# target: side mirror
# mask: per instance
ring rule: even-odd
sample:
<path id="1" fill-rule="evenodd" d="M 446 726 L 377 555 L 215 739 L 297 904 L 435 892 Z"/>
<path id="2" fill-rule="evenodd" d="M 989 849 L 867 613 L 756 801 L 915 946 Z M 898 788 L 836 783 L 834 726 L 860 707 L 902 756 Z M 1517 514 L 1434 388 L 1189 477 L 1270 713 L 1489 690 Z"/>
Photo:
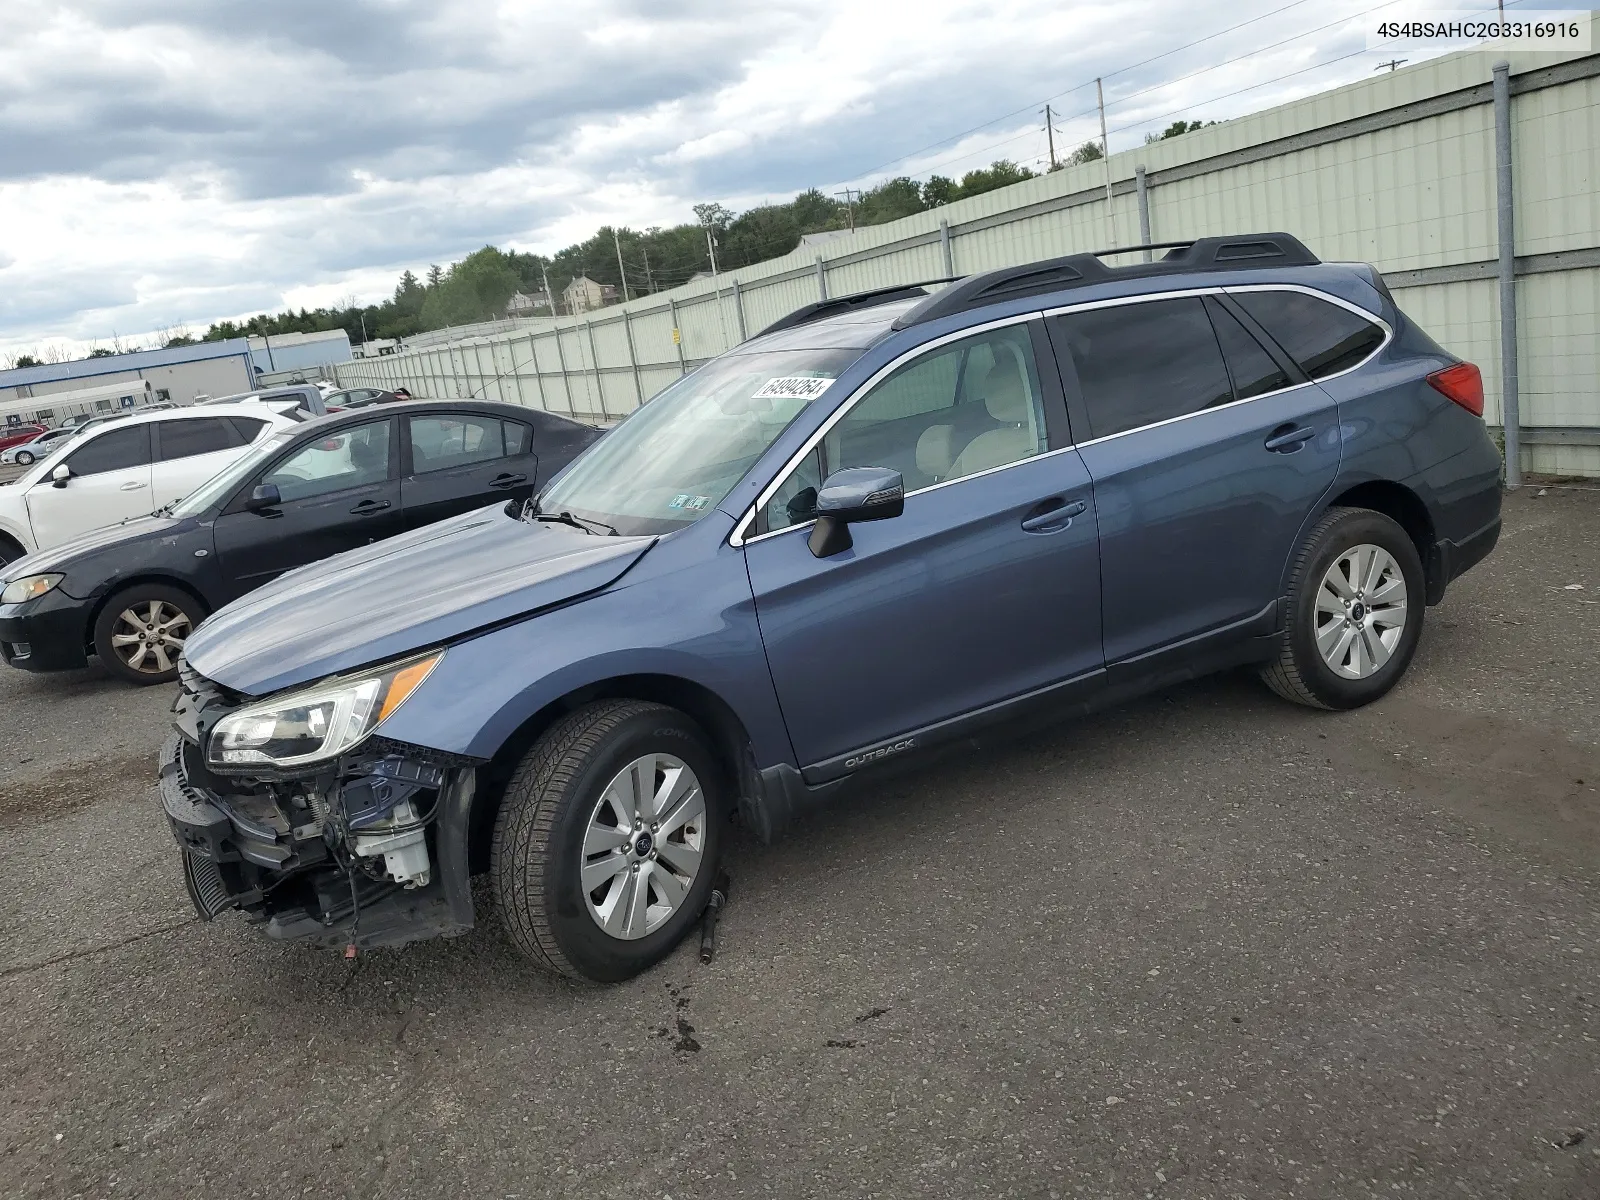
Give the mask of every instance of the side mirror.
<path id="1" fill-rule="evenodd" d="M 282 502 L 280 490 L 276 484 L 267 483 L 255 487 L 247 503 L 247 507 L 250 511 L 257 512 L 279 506 Z"/>
<path id="2" fill-rule="evenodd" d="M 904 507 L 904 484 L 900 472 L 880 467 L 843 468 L 829 476 L 817 494 L 815 510 L 818 517 L 807 544 L 817 558 L 827 557 L 851 548 L 853 541 L 848 526 L 852 523 L 887 519 L 901 515 Z"/>
<path id="3" fill-rule="evenodd" d="M 56 488 L 65 488 L 72 476 L 72 471 L 65 462 L 56 466 L 51 473 L 52 486 Z"/>

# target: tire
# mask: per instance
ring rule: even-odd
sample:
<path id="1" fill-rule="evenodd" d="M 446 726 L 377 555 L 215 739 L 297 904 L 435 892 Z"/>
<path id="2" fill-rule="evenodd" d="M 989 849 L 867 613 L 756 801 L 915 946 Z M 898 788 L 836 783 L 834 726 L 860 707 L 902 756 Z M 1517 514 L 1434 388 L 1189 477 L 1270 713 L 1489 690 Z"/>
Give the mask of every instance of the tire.
<path id="1" fill-rule="evenodd" d="M 1277 659 L 1262 669 L 1261 677 L 1274 692 L 1296 703 L 1328 710 L 1348 710 L 1368 704 L 1386 694 L 1404 674 L 1420 641 L 1425 611 L 1425 587 L 1421 559 L 1407 532 L 1394 520 L 1370 509 L 1333 508 L 1316 523 L 1296 554 L 1288 588 L 1288 620 Z M 1368 576 L 1356 580 L 1359 599 L 1348 605 L 1336 583 L 1349 591 L 1352 572 Z M 1323 633 L 1331 658 L 1319 646 L 1319 631 Z M 1328 582 L 1337 563 L 1337 583 Z M 1404 590 L 1395 591 L 1396 575 Z"/>
<path id="2" fill-rule="evenodd" d="M 188 593 L 165 585 L 137 584 L 111 596 L 100 610 L 93 631 L 94 648 L 103 666 L 117 677 L 142 686 L 169 682 L 177 678 L 179 653 L 186 638 L 208 613 L 207 608 Z M 119 644 L 115 639 L 142 635 L 150 640 Z M 153 638 L 150 617 L 156 617 Z"/>
<path id="3" fill-rule="evenodd" d="M 25 556 L 26 552 L 24 548 L 5 535 L 0 535 L 0 568 Z"/>
<path id="4" fill-rule="evenodd" d="M 35 461 L 35 457 L 31 452 L 23 451 L 19 451 L 15 460 L 17 465 L 26 466 L 30 465 Z"/>
<path id="5" fill-rule="evenodd" d="M 700 728 L 682 712 L 658 704 L 624 700 L 589 704 L 558 721 L 525 755 L 506 789 L 494 830 L 491 858 L 492 885 L 508 936 L 522 953 L 539 966 L 568 977 L 608 984 L 630 978 L 662 960 L 701 918 L 714 884 L 730 808 L 722 771 Z M 651 761 L 649 794 L 668 799 L 666 819 L 650 822 L 619 846 L 609 827 L 622 824 L 611 801 L 637 793 L 628 787 L 634 765 Z M 703 814 L 669 830 L 665 828 L 696 805 L 691 793 L 673 801 L 669 786 L 688 783 L 671 763 L 686 767 L 698 783 Z M 698 845 L 693 877 L 685 884 L 680 871 Z M 641 875 L 650 881 L 639 905 L 632 905 Z M 601 927 L 608 911 L 615 931 Z M 650 858 L 639 857 L 646 842 Z"/>

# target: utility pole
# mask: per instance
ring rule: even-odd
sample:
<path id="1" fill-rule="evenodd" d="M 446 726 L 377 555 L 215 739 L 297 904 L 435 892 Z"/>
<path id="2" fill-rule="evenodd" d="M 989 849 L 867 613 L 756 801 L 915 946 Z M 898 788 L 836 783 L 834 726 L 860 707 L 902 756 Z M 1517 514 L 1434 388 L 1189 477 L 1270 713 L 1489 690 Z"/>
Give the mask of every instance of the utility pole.
<path id="1" fill-rule="evenodd" d="M 718 275 L 718 269 L 715 254 L 715 243 L 711 226 L 707 225 L 705 231 L 712 276 Z"/>
<path id="2" fill-rule="evenodd" d="M 1053 173 L 1058 167 L 1053 138 L 1053 127 L 1051 107 L 1047 102 L 1043 110 L 1049 150 L 1050 169 Z"/>
<path id="3" fill-rule="evenodd" d="M 1102 79 L 1097 76 L 1096 83 L 1100 125 L 1102 136 L 1102 160 L 1104 164 L 1107 226 L 1110 246 L 1115 248 L 1116 240 L 1111 173 L 1109 162 L 1109 145 L 1106 124 Z"/>
<path id="4" fill-rule="evenodd" d="M 613 226 L 613 236 L 625 304 L 630 299 L 621 249 L 620 248 L 620 238 L 617 229 Z"/>
<path id="5" fill-rule="evenodd" d="M 653 294 L 656 290 L 653 283 L 653 277 L 648 260 L 648 253 L 647 246 L 641 243 L 641 252 L 643 257 L 644 269 L 646 277 L 646 288 L 648 292 Z"/>
<path id="6" fill-rule="evenodd" d="M 859 190 L 847 188 L 840 192 L 835 192 L 834 195 L 841 195 L 845 197 L 847 204 L 847 210 L 849 218 L 849 230 L 854 233 L 854 224 L 852 195 L 858 196 L 861 194 Z"/>
<path id="7" fill-rule="evenodd" d="M 545 292 L 546 299 L 552 318 L 556 315 L 556 306 L 549 282 L 547 267 L 541 264 L 541 271 Z M 565 377 L 563 367 L 563 379 Z"/>
<path id="8" fill-rule="evenodd" d="M 1387 66 L 1392 73 L 1400 65 L 1410 60 L 1397 59 L 1379 63 L 1374 69 L 1375 71 Z"/>

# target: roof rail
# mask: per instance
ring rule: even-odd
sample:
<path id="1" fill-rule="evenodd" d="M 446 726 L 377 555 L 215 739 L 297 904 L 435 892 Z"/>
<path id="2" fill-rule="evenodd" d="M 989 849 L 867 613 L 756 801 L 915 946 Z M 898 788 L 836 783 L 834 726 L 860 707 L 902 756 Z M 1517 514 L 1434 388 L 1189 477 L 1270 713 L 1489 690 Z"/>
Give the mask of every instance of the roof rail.
<path id="1" fill-rule="evenodd" d="M 894 328 L 899 329 L 1002 301 L 1109 281 L 1214 270 L 1315 265 L 1321 262 L 1298 239 L 1284 232 L 1199 238 L 1189 241 L 1114 248 L 985 272 L 970 276 L 920 303 L 894 322 Z M 1169 252 L 1156 261 L 1110 266 L 1100 260 L 1105 256 L 1146 250 L 1164 249 Z"/>
<path id="2" fill-rule="evenodd" d="M 928 294 L 925 289 L 927 285 L 952 282 L 962 277 L 951 276 L 914 283 L 896 285 L 813 302 L 797 309 L 757 333 L 757 337 L 817 321 L 846 312 Z"/>

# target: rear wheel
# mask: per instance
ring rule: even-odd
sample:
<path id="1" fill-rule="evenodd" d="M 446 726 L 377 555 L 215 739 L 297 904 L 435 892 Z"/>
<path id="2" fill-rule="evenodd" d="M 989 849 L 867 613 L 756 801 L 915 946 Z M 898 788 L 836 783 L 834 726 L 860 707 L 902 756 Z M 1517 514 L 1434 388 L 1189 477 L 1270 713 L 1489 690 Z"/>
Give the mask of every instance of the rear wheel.
<path id="1" fill-rule="evenodd" d="M 94 647 L 104 667 L 127 681 L 143 685 L 169 682 L 177 677 L 179 657 L 188 637 L 208 612 L 193 596 L 169 586 L 146 584 L 133 586 L 109 598 L 94 624 Z"/>
<path id="2" fill-rule="evenodd" d="M 1387 693 L 1405 672 L 1420 638 L 1425 608 L 1423 571 L 1419 554 L 1405 530 L 1388 516 L 1366 509 L 1334 508 L 1315 525 L 1298 552 L 1288 590 L 1288 624 L 1277 659 L 1262 670 L 1262 678 L 1278 694 L 1297 703 L 1327 709 L 1350 709 L 1369 703 Z"/>
<path id="3" fill-rule="evenodd" d="M 24 556 L 27 552 L 21 545 L 5 535 L 0 534 L 0 566 L 4 566 Z"/>
<path id="4" fill-rule="evenodd" d="M 541 966 L 564 975 L 608 983 L 629 978 L 664 958 L 701 917 L 713 885 L 729 808 L 721 770 L 698 725 L 676 709 L 638 701 L 602 701 L 577 710 L 553 726 L 528 752 L 508 785 L 496 823 L 491 862 L 493 886 L 508 934 L 522 952 Z"/>

